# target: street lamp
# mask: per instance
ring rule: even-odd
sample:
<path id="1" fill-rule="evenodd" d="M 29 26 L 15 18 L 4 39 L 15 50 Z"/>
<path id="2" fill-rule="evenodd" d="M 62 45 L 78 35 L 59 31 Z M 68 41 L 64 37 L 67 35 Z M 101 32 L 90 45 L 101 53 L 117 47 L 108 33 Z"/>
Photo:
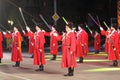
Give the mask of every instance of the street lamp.
<path id="1" fill-rule="evenodd" d="M 8 22 L 10 25 L 10 31 L 11 29 L 11 28 L 14 23 L 12 20 L 8 20 Z"/>
<path id="2" fill-rule="evenodd" d="M 12 20 L 8 20 L 8 23 L 12 26 L 14 23 Z"/>

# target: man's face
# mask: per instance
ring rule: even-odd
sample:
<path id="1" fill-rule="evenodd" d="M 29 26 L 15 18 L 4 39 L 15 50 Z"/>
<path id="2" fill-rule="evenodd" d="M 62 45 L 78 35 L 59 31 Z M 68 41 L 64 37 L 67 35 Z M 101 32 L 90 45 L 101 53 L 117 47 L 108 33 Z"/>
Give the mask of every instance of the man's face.
<path id="1" fill-rule="evenodd" d="M 17 31 L 17 29 L 18 28 L 14 27 L 14 31 Z"/>
<path id="2" fill-rule="evenodd" d="M 66 26 L 66 32 L 68 32 L 69 28 L 70 27 Z"/>
<path id="3" fill-rule="evenodd" d="M 56 30 L 54 29 L 56 28 L 52 27 L 52 31 Z"/>
<path id="4" fill-rule="evenodd" d="M 78 30 L 82 30 L 83 29 L 79 26 L 78 25 Z"/>
<path id="5" fill-rule="evenodd" d="M 114 29 L 114 27 L 111 27 L 111 31 L 115 30 Z"/>

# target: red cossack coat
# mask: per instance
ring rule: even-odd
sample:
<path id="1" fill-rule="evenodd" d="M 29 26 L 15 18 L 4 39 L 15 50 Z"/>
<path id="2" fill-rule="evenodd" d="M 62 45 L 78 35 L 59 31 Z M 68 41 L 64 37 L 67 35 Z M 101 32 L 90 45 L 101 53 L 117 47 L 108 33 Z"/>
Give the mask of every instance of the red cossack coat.
<path id="1" fill-rule="evenodd" d="M 3 38 L 2 37 L 2 33 L 0 31 L 0 58 L 3 58 L 3 51 L 2 44 Z"/>
<path id="2" fill-rule="evenodd" d="M 77 53 L 76 56 L 79 57 L 86 57 L 88 52 L 88 35 L 84 30 L 80 30 L 82 31 L 77 32 L 77 41 L 76 39 L 77 47 L 77 51 L 76 49 Z"/>
<path id="3" fill-rule="evenodd" d="M 120 31 L 118 31 L 118 37 L 119 35 L 118 44 L 118 51 L 120 55 Z"/>
<path id="4" fill-rule="evenodd" d="M 22 48 L 21 50 L 22 37 L 20 33 L 21 32 L 15 31 L 17 32 L 13 32 L 11 36 L 12 36 L 12 54 L 11 59 L 13 62 L 22 61 Z"/>
<path id="5" fill-rule="evenodd" d="M 74 32 L 71 31 L 66 34 L 66 35 L 62 37 L 62 66 L 63 68 L 76 67 L 76 36 Z"/>
<path id="6" fill-rule="evenodd" d="M 30 32 L 24 33 L 24 36 L 28 37 L 29 41 L 29 48 L 28 53 L 33 54 L 34 52 L 34 33 L 32 31 L 28 31 Z"/>
<path id="7" fill-rule="evenodd" d="M 108 54 L 109 54 L 108 57 L 109 60 L 119 60 L 120 58 L 119 51 L 118 47 L 119 49 L 118 44 L 118 38 L 119 40 L 118 32 L 114 30 L 114 32 L 113 30 L 109 36 L 109 41 L 110 45 L 107 47 L 109 47 Z"/>
<path id="8" fill-rule="evenodd" d="M 96 50 L 100 50 L 100 34 L 92 34 L 92 35 L 94 38 L 94 49 Z"/>
<path id="9" fill-rule="evenodd" d="M 58 53 L 58 41 L 57 37 L 58 33 L 57 31 L 53 31 L 51 32 L 45 32 L 46 37 L 47 36 L 50 36 L 50 54 L 53 55 L 57 55 Z"/>
<path id="10" fill-rule="evenodd" d="M 45 40 L 44 33 L 41 31 L 37 32 L 35 32 L 34 35 L 34 65 L 44 65 L 46 63 L 45 59 L 44 48 Z"/>
<path id="11" fill-rule="evenodd" d="M 101 33 L 103 36 L 106 36 L 105 45 L 105 51 L 108 55 L 109 46 L 108 48 L 109 44 L 109 40 L 108 42 L 109 38 L 108 35 L 109 37 L 109 32 L 107 31 L 102 30 Z"/>

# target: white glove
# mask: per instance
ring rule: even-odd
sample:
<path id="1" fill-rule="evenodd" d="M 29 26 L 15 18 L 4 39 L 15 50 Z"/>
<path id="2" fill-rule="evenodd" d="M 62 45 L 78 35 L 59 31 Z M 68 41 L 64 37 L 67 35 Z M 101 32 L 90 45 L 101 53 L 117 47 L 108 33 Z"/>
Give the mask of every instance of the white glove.
<path id="1" fill-rule="evenodd" d="M 80 44 L 83 46 L 84 46 L 84 44 Z"/>
<path id="2" fill-rule="evenodd" d="M 32 46 L 35 44 L 31 43 Z"/>
<path id="3" fill-rule="evenodd" d="M 30 31 L 30 29 L 27 25 L 26 27 L 26 30 L 29 31 Z"/>
<path id="4" fill-rule="evenodd" d="M 62 36 L 65 36 L 66 33 L 64 32 L 62 32 Z"/>
<path id="5" fill-rule="evenodd" d="M 3 32 L 4 36 L 6 33 L 7 32 Z"/>
<path id="6" fill-rule="evenodd" d="M 70 54 L 73 54 L 72 50 L 71 52 L 70 50 Z"/>
<path id="7" fill-rule="evenodd" d="M 42 32 L 45 32 L 45 30 L 42 30 Z"/>
<path id="8" fill-rule="evenodd" d="M 17 47 L 18 50 L 21 48 Z"/>
<path id="9" fill-rule="evenodd" d="M 12 32 L 8 31 L 9 34 Z"/>
<path id="10" fill-rule="evenodd" d="M 24 32 L 26 31 L 22 30 L 23 33 L 26 33 Z"/>
<path id="11" fill-rule="evenodd" d="M 41 53 L 42 51 L 42 49 L 38 49 L 40 50 Z"/>
<path id="12" fill-rule="evenodd" d="M 98 42 L 97 45 L 99 44 Z"/>
<path id="13" fill-rule="evenodd" d="M 52 45 L 55 46 L 55 43 Z"/>
<path id="14" fill-rule="evenodd" d="M 102 26 L 101 28 L 100 26 L 100 30 L 103 30 Z"/>
<path id="15" fill-rule="evenodd" d="M 58 36 L 58 34 L 56 33 L 52 34 L 55 36 Z"/>
<path id="16" fill-rule="evenodd" d="M 114 48 L 114 51 L 116 51 L 116 48 Z"/>

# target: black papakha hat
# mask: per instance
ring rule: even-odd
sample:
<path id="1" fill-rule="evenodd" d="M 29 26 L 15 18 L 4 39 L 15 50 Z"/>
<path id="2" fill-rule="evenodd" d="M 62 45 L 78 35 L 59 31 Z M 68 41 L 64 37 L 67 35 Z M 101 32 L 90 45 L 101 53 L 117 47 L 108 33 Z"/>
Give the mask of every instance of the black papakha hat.
<path id="1" fill-rule="evenodd" d="M 111 27 L 115 28 L 116 30 L 118 27 L 116 23 L 112 23 L 114 24 L 111 24 Z"/>
<path id="2" fill-rule="evenodd" d="M 82 28 L 84 28 L 84 25 L 82 24 L 77 25 Z"/>
<path id="3" fill-rule="evenodd" d="M 71 30 L 74 26 L 75 25 L 71 22 L 67 22 L 69 23 L 65 26 L 68 26 Z"/>

